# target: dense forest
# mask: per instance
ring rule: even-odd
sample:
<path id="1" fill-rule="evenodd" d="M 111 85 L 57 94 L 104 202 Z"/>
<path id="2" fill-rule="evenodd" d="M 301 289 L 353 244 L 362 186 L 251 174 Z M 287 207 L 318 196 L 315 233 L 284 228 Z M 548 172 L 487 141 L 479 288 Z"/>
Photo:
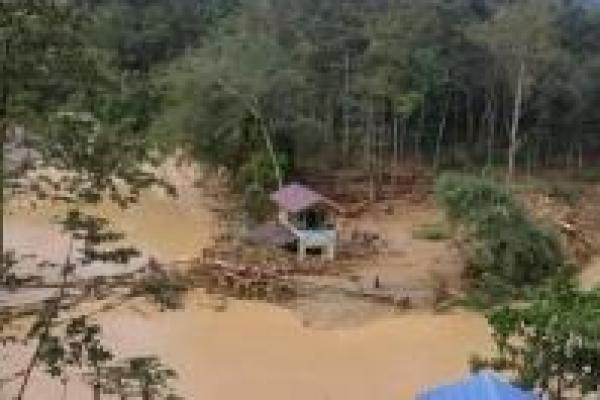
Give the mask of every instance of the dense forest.
<path id="1" fill-rule="evenodd" d="M 288 174 L 311 169 L 358 169 L 371 176 L 408 165 L 437 169 L 490 170 L 500 167 L 511 176 L 520 171 L 531 173 L 544 169 L 586 171 L 600 159 L 600 122 L 597 111 L 600 106 L 600 11 L 592 0 L 455 0 L 451 1 L 369 0 L 320 1 L 308 0 L 247 1 L 243 0 L 75 0 L 71 3 L 49 6 L 37 1 L 28 2 L 31 13 L 45 16 L 34 21 L 19 14 L 19 2 L 3 1 L 3 19 L 17 20 L 30 36 L 4 42 L 2 119 L 11 126 L 32 125 L 32 116 L 21 113 L 23 101 L 34 105 L 28 109 L 45 110 L 44 120 L 53 115 L 47 111 L 80 110 L 90 112 L 107 126 L 118 124 L 119 137 L 128 143 L 184 146 L 215 165 L 228 167 L 242 189 L 249 183 L 270 186 Z M 68 79 L 47 82 L 34 75 L 57 56 Z M 39 54 L 23 55 L 13 49 L 35 43 Z M 28 96 L 34 90 L 54 96 Z M 7 72 L 19 72 L 11 80 Z"/>

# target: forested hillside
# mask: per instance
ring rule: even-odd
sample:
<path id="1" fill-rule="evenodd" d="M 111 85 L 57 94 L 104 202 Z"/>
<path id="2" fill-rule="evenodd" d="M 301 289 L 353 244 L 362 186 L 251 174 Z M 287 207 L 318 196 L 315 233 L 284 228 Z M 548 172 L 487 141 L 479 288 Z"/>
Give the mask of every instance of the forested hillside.
<path id="1" fill-rule="evenodd" d="M 102 92 L 83 107 L 109 120 L 129 120 L 131 130 L 143 131 L 155 143 L 186 144 L 205 160 L 228 167 L 242 187 L 252 182 L 261 186 L 274 184 L 278 177 L 307 167 L 325 169 L 356 168 L 375 178 L 389 169 L 408 164 L 438 169 L 455 168 L 475 170 L 498 168 L 533 173 L 545 169 L 587 170 L 600 160 L 600 11 L 592 2 L 581 0 L 455 0 L 451 1 L 371 0 L 318 1 L 310 0 L 150 0 L 72 0 L 79 20 L 69 34 L 74 34 L 96 72 L 94 92 Z M 63 99 L 75 104 L 67 91 L 82 92 L 75 84 L 65 89 Z M 9 89 L 3 112 L 12 106 Z M 17 68 L 18 62 L 5 62 L 5 68 Z M 19 83 L 4 82 L 4 87 L 14 89 Z"/>
<path id="2" fill-rule="evenodd" d="M 200 44 L 167 67 L 166 83 L 173 84 L 165 114 L 180 125 L 166 125 L 175 131 L 182 130 L 201 155 L 228 167 L 245 182 L 257 176 L 272 181 L 276 176 L 265 176 L 274 156 L 285 172 L 306 166 L 324 169 L 358 167 L 371 175 L 408 162 L 438 168 L 456 167 L 478 170 L 486 166 L 533 172 L 545 169 L 585 169 L 598 160 L 600 122 L 597 111 L 600 98 L 600 11 L 583 1 L 485 1 L 481 0 L 433 1 L 311 1 L 310 0 L 241 1 L 232 13 L 217 23 Z"/>
<path id="3" fill-rule="evenodd" d="M 597 284 L 600 181 L 600 5 L 598 0 L 0 0 L 0 129 L 3 145 L 3 221 L 4 248 L 0 265 L 0 348 L 15 352 L 0 358 L 14 365 L 0 377 L 0 396 L 31 400 L 36 384 L 49 399 L 44 372 L 59 384 L 65 400 L 72 371 L 94 398 L 174 399 L 175 389 L 183 389 L 188 398 L 266 398 L 288 398 L 291 386 L 298 398 L 388 398 L 391 383 L 412 394 L 439 379 L 463 373 L 467 355 L 489 347 L 490 331 L 467 313 L 437 315 L 429 311 L 465 306 L 488 310 L 498 357 L 473 359 L 473 366 L 507 369 L 525 388 L 539 388 L 553 399 L 599 391 L 599 290 L 578 289 L 577 277 L 590 288 Z M 163 311 L 195 305 L 153 325 L 139 324 L 125 312 L 132 300 L 155 304 Z M 293 184 L 293 195 L 304 207 L 278 206 L 292 217 L 276 223 L 269 193 L 295 179 L 317 191 Z M 359 329 L 356 342 L 350 330 L 319 329 L 319 320 L 344 325 L 348 316 L 377 330 Z M 251 312 L 261 300 L 285 306 L 285 326 L 271 307 Z M 113 350 L 103 342 L 120 331 L 131 340 Z M 407 313 L 392 324 L 380 323 L 411 307 L 427 307 L 427 314 Z M 227 397 L 210 397 L 210 385 L 239 392 Z M 313 239 L 327 246 L 310 250 L 327 256 L 320 260 L 304 251 Z M 211 314 L 232 304 L 231 321 Z M 184 385 L 171 388 L 177 369 Z M 176 249 L 187 242 L 184 260 Z M 420 358 L 426 346 L 432 359 Z M 152 344 L 139 353 L 136 344 Z"/>

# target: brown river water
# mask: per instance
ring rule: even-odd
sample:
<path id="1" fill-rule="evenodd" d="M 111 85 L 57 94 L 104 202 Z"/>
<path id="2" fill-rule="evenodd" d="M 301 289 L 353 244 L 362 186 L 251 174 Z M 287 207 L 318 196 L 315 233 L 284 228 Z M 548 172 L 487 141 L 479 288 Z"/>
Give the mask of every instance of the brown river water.
<path id="1" fill-rule="evenodd" d="M 372 318 L 363 318 L 370 308 L 362 306 L 356 312 L 345 310 L 345 319 L 356 317 L 356 323 L 337 327 L 333 324 L 325 328 L 306 322 L 311 319 L 292 306 L 287 308 L 258 302 L 229 300 L 225 311 L 216 311 L 206 295 L 199 291 L 189 294 L 184 310 L 162 313 L 137 300 L 96 316 L 103 327 L 106 341 L 118 356 L 155 354 L 178 372 L 179 377 L 175 384 L 179 393 L 188 399 L 223 400 L 319 399 L 372 400 L 411 399 L 418 392 L 432 385 L 450 382 L 463 376 L 468 370 L 468 359 L 472 354 L 490 351 L 490 337 L 486 322 L 481 316 L 458 311 L 440 315 L 424 311 L 401 314 L 373 310 Z M 175 200 L 150 191 L 135 208 L 123 211 L 111 205 L 101 205 L 96 211 L 116 222 L 116 227 L 126 231 L 128 240 L 144 250 L 146 256 L 151 255 L 167 260 L 184 259 L 193 255 L 210 241 L 216 222 L 199 197 Z M 33 211 L 22 209 L 4 210 L 3 243 L 5 248 L 14 247 L 24 252 L 34 252 L 59 261 L 64 257 L 67 241 L 58 229 L 49 222 L 51 216 L 61 211 L 59 207 L 45 206 Z M 32 383 L 25 398 L 33 400 L 91 400 L 91 391 L 75 378 L 69 381 L 65 393 L 58 383 L 39 376 Z M 0 378 L 27 358 L 28 352 L 0 349 Z M 0 399 L 11 399 L 13 387 L 0 388 Z M 0 302 L 10 302 L 10 295 L 0 293 Z M 33 293 L 21 293 L 22 298 L 35 297 Z"/>

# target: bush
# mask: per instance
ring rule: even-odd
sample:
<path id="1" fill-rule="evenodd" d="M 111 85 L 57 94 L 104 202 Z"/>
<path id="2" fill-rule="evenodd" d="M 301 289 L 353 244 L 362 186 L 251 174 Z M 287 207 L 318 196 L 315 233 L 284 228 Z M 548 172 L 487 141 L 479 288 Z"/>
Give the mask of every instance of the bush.
<path id="1" fill-rule="evenodd" d="M 574 186 L 563 183 L 558 182 L 554 182 L 549 185 L 548 192 L 548 196 L 552 198 L 558 199 L 568 205 L 572 206 L 576 206 L 580 200 L 582 195 L 581 189 Z"/>
<path id="2" fill-rule="evenodd" d="M 434 224 L 427 224 L 422 226 L 413 232 L 413 237 L 418 239 L 422 239 L 434 241 L 446 240 L 450 237 L 447 227 L 439 223 Z"/>
<path id="3" fill-rule="evenodd" d="M 564 256 L 559 242 L 553 234 L 542 229 L 535 224 L 505 186 L 477 177 L 450 174 L 441 176 L 438 181 L 436 191 L 438 200 L 445 209 L 454 226 L 463 227 L 467 262 L 465 276 L 478 304 L 488 304 L 518 296 L 529 288 L 534 287 L 549 278 L 564 270 Z"/>
<path id="4" fill-rule="evenodd" d="M 578 171 L 574 177 L 575 180 L 586 183 L 600 183 L 600 168 L 589 167 L 579 171 Z"/>
<path id="5" fill-rule="evenodd" d="M 584 291 L 578 290 L 568 278 L 561 277 L 549 285 L 533 292 L 527 302 L 512 306 L 499 307 L 489 314 L 488 321 L 493 332 L 497 353 L 492 359 L 473 357 L 471 364 L 474 368 L 491 368 L 508 372 L 515 377 L 520 385 L 529 388 L 539 387 L 551 399 L 567 398 L 564 394 L 569 393 L 568 398 L 586 398 L 586 394 L 597 391 L 600 380 L 600 294 L 600 290 Z"/>

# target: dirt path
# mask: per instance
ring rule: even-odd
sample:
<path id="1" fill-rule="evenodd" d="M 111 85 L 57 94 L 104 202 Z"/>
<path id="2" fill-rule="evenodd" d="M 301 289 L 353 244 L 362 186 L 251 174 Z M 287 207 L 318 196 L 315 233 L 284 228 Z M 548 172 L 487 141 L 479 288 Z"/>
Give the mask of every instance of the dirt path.
<path id="1" fill-rule="evenodd" d="M 355 227 L 379 234 L 385 243 L 380 253 L 367 260 L 358 262 L 356 271 L 366 285 L 373 285 L 375 276 L 379 277 L 382 285 L 399 286 L 414 288 L 429 288 L 432 284 L 432 275 L 436 275 L 440 279 L 445 280 L 449 287 L 456 290 L 460 287 L 460 279 L 464 263 L 459 253 L 449 240 L 442 240 L 434 241 L 415 237 L 415 232 L 428 224 L 434 224 L 445 221 L 442 212 L 429 203 L 418 206 L 401 201 L 392 203 L 393 213 L 387 213 L 382 210 L 372 211 L 353 223 Z"/>

